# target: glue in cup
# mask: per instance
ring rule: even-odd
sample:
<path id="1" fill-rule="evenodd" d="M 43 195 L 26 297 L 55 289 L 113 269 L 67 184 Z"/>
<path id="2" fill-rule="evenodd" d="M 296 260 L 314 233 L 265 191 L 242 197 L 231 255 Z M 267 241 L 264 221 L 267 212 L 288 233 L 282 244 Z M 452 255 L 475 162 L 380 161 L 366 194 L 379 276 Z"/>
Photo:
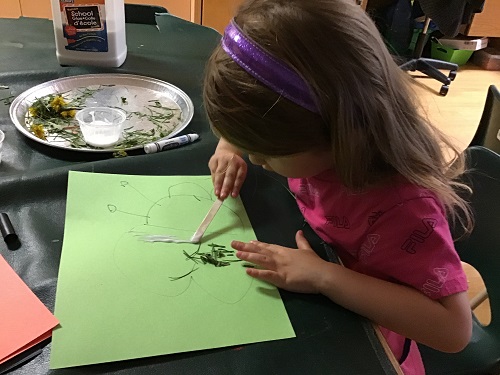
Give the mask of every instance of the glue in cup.
<path id="1" fill-rule="evenodd" d="M 86 143 L 92 146 L 103 148 L 111 147 L 117 143 L 121 137 L 126 117 L 126 113 L 122 110 L 116 108 L 106 107 L 88 107 L 78 111 L 75 117 L 79 123 L 82 134 Z"/>

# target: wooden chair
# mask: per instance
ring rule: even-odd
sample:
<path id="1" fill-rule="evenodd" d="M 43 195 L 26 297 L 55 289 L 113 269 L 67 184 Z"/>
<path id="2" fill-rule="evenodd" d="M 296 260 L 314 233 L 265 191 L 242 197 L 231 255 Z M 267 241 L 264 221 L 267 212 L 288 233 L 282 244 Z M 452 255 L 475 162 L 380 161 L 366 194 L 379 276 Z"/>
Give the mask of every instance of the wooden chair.
<path id="1" fill-rule="evenodd" d="M 452 354 L 439 352 L 423 345 L 419 345 L 428 375 L 464 375 L 487 374 L 496 375 L 500 374 L 500 207 L 500 155 L 482 146 L 473 146 L 466 149 L 469 171 L 463 179 L 472 187 L 473 191 L 470 202 L 474 215 L 475 224 L 473 232 L 467 237 L 456 242 L 456 248 L 462 260 L 471 265 L 481 274 L 488 292 L 491 310 L 491 323 L 485 327 L 474 316 L 472 338 L 467 347 L 459 353 Z"/>

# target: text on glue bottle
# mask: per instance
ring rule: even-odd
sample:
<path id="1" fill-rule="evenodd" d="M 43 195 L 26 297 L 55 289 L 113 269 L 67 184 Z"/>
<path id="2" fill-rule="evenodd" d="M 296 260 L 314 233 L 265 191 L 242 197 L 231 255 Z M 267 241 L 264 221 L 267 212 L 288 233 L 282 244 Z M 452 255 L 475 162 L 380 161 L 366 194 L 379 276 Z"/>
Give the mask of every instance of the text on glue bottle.
<path id="1" fill-rule="evenodd" d="M 125 31 L 124 0 L 52 0 L 52 9 L 56 46 L 57 59 L 61 65 L 90 65 L 106 67 L 117 67 L 123 64 L 127 55 L 127 49 Z"/>

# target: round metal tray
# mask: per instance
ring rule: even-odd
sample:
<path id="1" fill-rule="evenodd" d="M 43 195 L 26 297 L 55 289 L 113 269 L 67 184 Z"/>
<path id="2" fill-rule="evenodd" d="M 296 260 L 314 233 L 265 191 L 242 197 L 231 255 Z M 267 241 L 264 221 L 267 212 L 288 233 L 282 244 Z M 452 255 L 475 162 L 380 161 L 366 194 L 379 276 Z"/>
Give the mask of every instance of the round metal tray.
<path id="1" fill-rule="evenodd" d="M 127 74 L 93 74 L 67 77 L 46 82 L 31 88 L 27 90 L 15 98 L 10 107 L 10 116 L 17 129 L 25 136 L 35 141 L 53 147 L 85 152 L 111 152 L 119 150 L 130 150 L 142 148 L 144 144 L 137 145 L 125 148 L 121 147 L 107 148 L 95 148 L 89 145 L 73 147 L 71 143 L 57 136 L 49 133 L 46 140 L 39 138 L 30 131 L 26 124 L 29 108 L 36 100 L 51 94 L 72 95 L 74 91 L 90 90 L 96 93 L 86 98 L 86 106 L 111 106 L 121 108 L 130 113 L 150 110 L 151 103 L 157 102 L 168 105 L 172 104 L 179 109 L 180 113 L 175 120 L 161 125 L 169 135 L 150 140 L 151 142 L 172 137 L 182 131 L 190 122 L 194 113 L 194 106 L 189 96 L 176 86 L 160 80 L 143 76 Z M 144 117 L 138 118 L 131 115 L 126 120 L 125 127 L 126 131 L 144 130 L 148 131 L 158 126 Z"/>

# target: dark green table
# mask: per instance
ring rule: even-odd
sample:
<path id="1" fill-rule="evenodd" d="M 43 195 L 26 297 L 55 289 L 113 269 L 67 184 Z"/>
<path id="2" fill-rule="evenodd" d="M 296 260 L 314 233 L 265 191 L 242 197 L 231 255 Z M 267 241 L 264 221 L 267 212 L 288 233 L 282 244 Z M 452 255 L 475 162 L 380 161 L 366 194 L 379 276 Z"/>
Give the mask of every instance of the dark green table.
<path id="1" fill-rule="evenodd" d="M 15 20 L 0 19 L 0 84 L 10 88 L 0 90 L 0 99 L 18 94 L 35 85 L 64 76 L 109 72 L 138 74 L 160 79 L 178 86 L 193 99 L 196 114 L 184 133 L 200 133 L 201 141 L 178 149 L 148 155 L 138 150 L 126 158 L 114 158 L 109 154 L 91 154 L 52 148 L 26 138 L 16 130 L 8 115 L 9 106 L 0 101 L 0 128 L 6 135 L 0 172 L 0 212 L 7 212 L 20 238 L 20 244 L 10 247 L 0 241 L 0 253 L 48 308 L 53 311 L 60 255 L 62 246 L 68 170 L 108 173 L 160 175 L 209 175 L 207 164 L 217 141 L 210 131 L 201 103 L 201 84 L 205 61 L 219 37 L 214 31 L 191 24 L 167 15 L 158 20 L 160 30 L 150 25 L 127 24 L 128 57 L 123 66 L 116 69 L 85 67 L 60 67 L 56 60 L 52 23 L 47 20 L 23 18 Z M 396 373 L 370 323 L 321 296 L 298 294 L 280 291 L 297 336 L 293 339 L 257 343 L 238 348 L 224 348 L 58 370 L 48 370 L 50 343 L 45 344 L 40 355 L 14 370 L 13 374 L 173 374 L 367 374 L 371 375 Z M 259 240 L 294 247 L 294 234 L 303 224 L 303 219 L 293 199 L 285 188 L 286 181 L 251 165 L 241 196 Z M 320 255 L 327 260 L 334 256 L 306 226 L 306 235 Z"/>

